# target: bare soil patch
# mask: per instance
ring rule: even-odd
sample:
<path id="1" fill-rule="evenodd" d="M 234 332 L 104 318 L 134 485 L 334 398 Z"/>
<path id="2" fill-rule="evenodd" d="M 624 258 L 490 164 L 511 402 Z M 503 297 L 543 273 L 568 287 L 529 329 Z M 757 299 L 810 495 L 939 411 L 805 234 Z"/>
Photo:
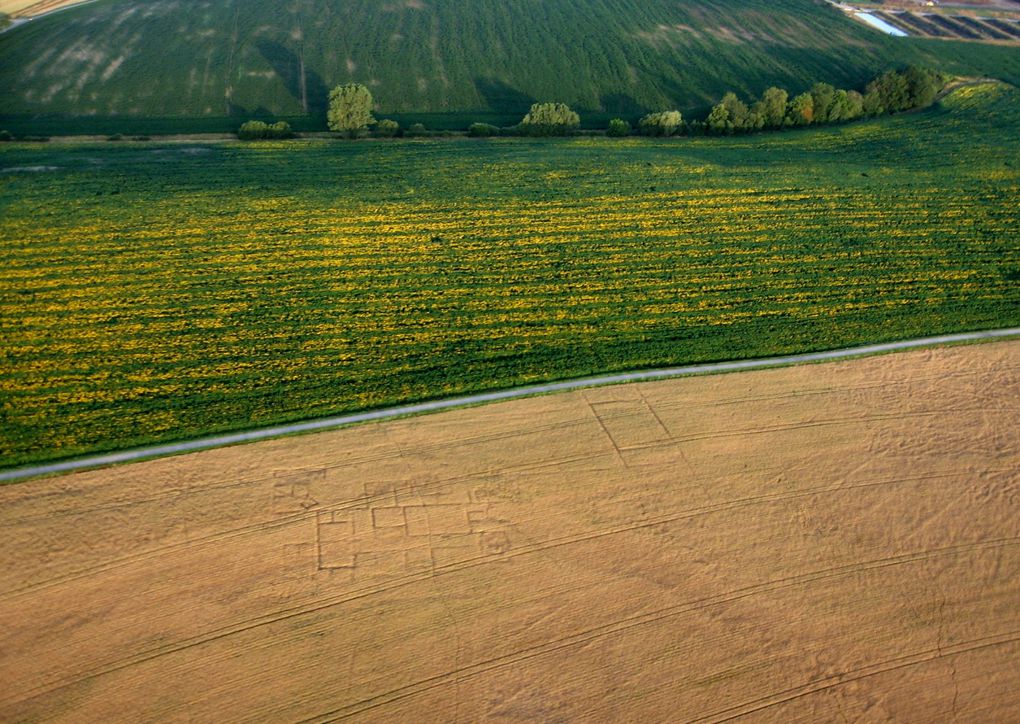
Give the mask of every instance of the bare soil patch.
<path id="1" fill-rule="evenodd" d="M 1020 341 L 905 353 L 840 363 L 592 389 L 42 480 L 0 489 L 0 682 L 0 720 L 284 720 L 473 721 L 481 719 L 718 721 L 736 716 L 785 721 L 1007 719 L 1020 702 Z"/>

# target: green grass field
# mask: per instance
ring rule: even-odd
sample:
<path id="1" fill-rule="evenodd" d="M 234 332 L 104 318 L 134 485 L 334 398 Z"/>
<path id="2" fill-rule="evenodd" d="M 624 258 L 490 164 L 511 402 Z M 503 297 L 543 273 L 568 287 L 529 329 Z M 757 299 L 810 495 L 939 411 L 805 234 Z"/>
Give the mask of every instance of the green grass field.
<path id="1" fill-rule="evenodd" d="M 610 0 L 407 0 L 295 0 L 286 4 L 264 0 L 227 0 L 186 5 L 172 0 L 101 0 L 33 21 L 0 37 L 0 127 L 20 133 L 144 133 L 234 129 L 245 116 L 286 116 L 296 128 L 324 129 L 327 89 L 351 81 L 370 85 L 382 114 L 397 114 L 407 122 L 422 120 L 437 128 L 465 128 L 474 120 L 507 124 L 519 120 L 533 100 L 571 103 L 586 122 L 604 124 L 611 114 L 634 120 L 648 110 L 677 109 L 702 114 L 727 91 L 756 95 L 773 83 L 799 92 L 818 80 L 856 88 L 878 73 L 911 62 L 965 75 L 990 75 L 1020 84 L 1020 48 L 890 38 L 851 20 L 823 0 L 645 0 L 639 4 Z"/>
<path id="2" fill-rule="evenodd" d="M 1020 91 L 987 85 L 962 89 L 931 110 L 841 127 L 723 139 L 632 139 L 391 141 L 0 146 L 0 467 L 536 381 L 643 367 L 778 354 L 947 332 L 1020 324 Z"/>

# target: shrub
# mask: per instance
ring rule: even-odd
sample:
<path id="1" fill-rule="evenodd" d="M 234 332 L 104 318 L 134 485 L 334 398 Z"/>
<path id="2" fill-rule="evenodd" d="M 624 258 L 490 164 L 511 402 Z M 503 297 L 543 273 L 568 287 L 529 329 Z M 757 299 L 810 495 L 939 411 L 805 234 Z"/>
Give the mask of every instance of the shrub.
<path id="1" fill-rule="evenodd" d="M 396 136 L 400 136 L 400 123 L 390 118 L 384 118 L 375 124 L 375 136 L 381 139 L 391 139 Z"/>
<path id="2" fill-rule="evenodd" d="M 141 135 L 137 136 L 134 136 L 132 140 L 137 141 L 150 141 L 151 139 L 149 136 Z"/>
<path id="3" fill-rule="evenodd" d="M 500 133 L 500 128 L 491 124 L 483 123 L 472 123 L 468 130 L 468 135 L 472 137 L 485 137 L 498 136 Z"/>
<path id="4" fill-rule="evenodd" d="M 682 126 L 682 116 L 680 112 L 675 110 L 647 114 L 639 121 L 639 127 L 643 135 L 652 136 L 665 137 L 674 135 Z"/>
<path id="5" fill-rule="evenodd" d="M 421 123 L 414 123 L 405 131 L 404 135 L 408 137 L 424 137 L 430 135 L 428 129 Z"/>
<path id="6" fill-rule="evenodd" d="M 239 139 L 248 140 L 284 139 L 293 137 L 293 133 L 289 124 L 282 121 L 271 124 L 256 120 L 251 120 L 243 123 L 237 134 Z"/>
<path id="7" fill-rule="evenodd" d="M 292 138 L 294 134 L 288 122 L 280 121 L 270 125 L 268 129 L 269 133 L 269 138 L 282 139 Z"/>
<path id="8" fill-rule="evenodd" d="M 0 142 L 11 142 L 15 140 L 14 136 L 9 131 L 5 130 L 0 130 Z"/>
<path id="9" fill-rule="evenodd" d="M 111 142 L 118 142 L 123 140 L 124 138 L 123 134 L 117 133 L 108 137 L 107 140 Z"/>
<path id="10" fill-rule="evenodd" d="M 390 119 L 382 119 L 376 124 L 375 131 L 376 136 L 385 138 L 394 137 L 398 135 L 400 131 L 399 123 Z"/>
<path id="11" fill-rule="evenodd" d="M 612 137 L 624 137 L 630 135 L 631 131 L 631 125 L 626 121 L 618 118 L 610 120 L 607 130 L 607 136 Z"/>
<path id="12" fill-rule="evenodd" d="M 268 130 L 268 126 L 265 122 L 256 120 L 251 120 L 242 124 L 237 134 L 239 139 L 244 140 L 258 140 L 266 138 Z"/>
<path id="13" fill-rule="evenodd" d="M 537 103 L 532 105 L 530 110 L 518 126 L 524 135 L 539 136 L 565 135 L 579 126 L 580 122 L 578 114 L 570 109 L 566 104 L 558 103 Z"/>

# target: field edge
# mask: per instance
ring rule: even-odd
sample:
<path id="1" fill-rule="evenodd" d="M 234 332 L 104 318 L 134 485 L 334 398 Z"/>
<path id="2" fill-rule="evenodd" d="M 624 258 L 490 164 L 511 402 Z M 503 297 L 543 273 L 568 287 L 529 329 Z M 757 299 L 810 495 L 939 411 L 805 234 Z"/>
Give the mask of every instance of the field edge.
<path id="1" fill-rule="evenodd" d="M 321 417 L 216 435 L 185 439 L 97 454 L 54 459 L 44 464 L 0 468 L 0 487 L 33 479 L 210 450 L 255 442 L 335 430 L 370 423 L 390 421 L 429 414 L 596 387 L 604 387 L 676 378 L 747 372 L 801 365 L 838 362 L 917 349 L 1005 341 L 1020 336 L 1020 326 L 977 331 L 945 334 L 897 341 L 867 344 L 829 350 L 805 352 L 760 358 L 728 360 L 652 369 L 642 369 L 551 381 L 374 409 L 336 416 Z"/>

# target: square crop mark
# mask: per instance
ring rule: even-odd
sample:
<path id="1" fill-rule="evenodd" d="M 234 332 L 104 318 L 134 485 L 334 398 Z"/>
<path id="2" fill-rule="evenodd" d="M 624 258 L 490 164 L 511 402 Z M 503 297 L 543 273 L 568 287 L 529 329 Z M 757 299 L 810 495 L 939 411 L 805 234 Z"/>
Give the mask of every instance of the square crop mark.
<path id="1" fill-rule="evenodd" d="M 406 522 L 403 508 L 399 507 L 382 507 L 373 509 L 373 523 L 376 528 L 393 527 L 406 527 Z"/>
<path id="2" fill-rule="evenodd" d="M 460 505 L 434 505 L 426 507 L 426 514 L 431 535 L 464 534 L 472 533 L 466 510 Z"/>
<path id="3" fill-rule="evenodd" d="M 620 401 L 592 403 L 590 407 L 616 448 L 620 451 L 669 441 L 673 438 L 649 405 L 642 401 Z"/>
<path id="4" fill-rule="evenodd" d="M 334 522 L 330 517 L 316 523 L 318 569 L 327 570 L 346 568 L 353 568 L 355 559 L 355 543 L 353 539 L 353 527 L 351 521 L 343 520 Z"/>
<path id="5" fill-rule="evenodd" d="M 353 568 L 355 564 L 355 554 L 353 542 L 349 541 L 321 541 L 319 552 L 319 570 L 327 570 L 343 568 Z"/>

